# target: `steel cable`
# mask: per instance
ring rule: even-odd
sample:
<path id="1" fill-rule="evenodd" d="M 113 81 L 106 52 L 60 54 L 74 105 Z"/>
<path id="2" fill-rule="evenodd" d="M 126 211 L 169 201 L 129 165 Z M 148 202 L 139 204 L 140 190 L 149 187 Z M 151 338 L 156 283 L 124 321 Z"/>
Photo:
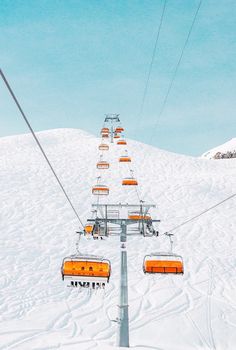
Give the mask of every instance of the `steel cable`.
<path id="1" fill-rule="evenodd" d="M 236 193 L 226 198 L 218 203 L 207 209 L 206 209 L 200 213 L 189 219 L 180 224 L 169 230 L 164 234 L 168 234 L 176 230 L 190 222 L 196 219 L 213 209 L 219 206 L 225 202 L 231 199 L 236 196 Z"/>
<path id="2" fill-rule="evenodd" d="M 143 115 L 143 111 L 147 94 L 152 70 L 155 58 L 158 44 L 161 30 L 162 25 L 165 11 L 166 7 L 167 0 L 164 0 L 164 3 L 162 12 L 155 41 L 155 43 L 151 59 L 148 70 L 147 75 L 146 81 L 143 93 L 141 104 L 138 116 L 137 126 L 137 130 L 138 128 Z"/>
<path id="3" fill-rule="evenodd" d="M 160 111 L 155 122 L 154 127 L 152 127 L 152 132 L 150 140 L 150 144 L 151 143 L 155 133 L 155 131 L 166 106 L 168 99 L 169 96 L 173 86 L 176 76 L 182 60 L 183 58 L 184 52 L 186 48 L 189 41 L 190 37 L 200 9 L 202 2 L 202 0 L 200 0 L 198 6 L 196 10 L 187 36 L 181 51 L 181 53 L 178 60 L 175 68 L 165 96 L 163 103 L 162 103 Z"/>
<path id="4" fill-rule="evenodd" d="M 45 159 L 51 170 L 59 185 L 67 200 L 73 211 L 80 223 L 82 227 L 84 226 L 77 212 L 61 182 L 56 173 L 44 150 L 37 137 L 28 120 L 23 110 L 18 101 L 5 76 L 1 69 L 0 70 L 0 74 L 8 90 L 19 110 L 32 135 Z"/>

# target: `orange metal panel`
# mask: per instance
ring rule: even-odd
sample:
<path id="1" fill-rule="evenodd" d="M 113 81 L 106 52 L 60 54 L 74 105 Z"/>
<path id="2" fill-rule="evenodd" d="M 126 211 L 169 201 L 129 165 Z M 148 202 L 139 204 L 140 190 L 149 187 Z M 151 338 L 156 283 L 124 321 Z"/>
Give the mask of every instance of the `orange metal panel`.
<path id="1" fill-rule="evenodd" d="M 135 186 L 138 185 L 138 184 L 137 180 L 133 179 L 125 179 L 122 181 L 122 185 L 129 185 L 127 186 L 132 185 L 134 186 L 135 184 Z"/>
<path id="2" fill-rule="evenodd" d="M 93 225 L 89 224 L 86 224 L 84 228 L 85 232 L 87 233 L 91 233 L 93 230 Z"/>
<path id="3" fill-rule="evenodd" d="M 122 127 L 117 127 L 115 130 L 115 132 L 119 133 L 124 131 L 124 128 Z"/>
<path id="4" fill-rule="evenodd" d="M 132 216 L 132 214 L 128 216 L 129 219 L 136 220 L 151 220 L 151 216 L 145 215 L 147 216 L 142 215 L 138 215 L 137 213 L 137 215 L 133 214 Z"/>
<path id="5" fill-rule="evenodd" d="M 103 194 L 108 195 L 109 193 L 109 188 L 107 187 L 96 186 L 92 188 L 92 193 L 94 194 L 98 194 L 102 195 Z M 97 193 L 98 192 L 100 193 Z"/>
<path id="6" fill-rule="evenodd" d="M 181 261 L 155 260 L 148 260 L 150 261 L 146 261 L 145 264 L 144 268 L 145 272 L 154 273 L 183 273 L 183 264 Z"/>
<path id="7" fill-rule="evenodd" d="M 65 261 L 63 267 L 63 274 L 65 275 L 84 276 L 105 277 L 109 277 L 110 273 L 110 267 L 108 263 L 104 262 L 84 261 Z"/>
<path id="8" fill-rule="evenodd" d="M 119 160 L 119 162 L 131 162 L 131 158 L 129 157 L 120 157 Z"/>

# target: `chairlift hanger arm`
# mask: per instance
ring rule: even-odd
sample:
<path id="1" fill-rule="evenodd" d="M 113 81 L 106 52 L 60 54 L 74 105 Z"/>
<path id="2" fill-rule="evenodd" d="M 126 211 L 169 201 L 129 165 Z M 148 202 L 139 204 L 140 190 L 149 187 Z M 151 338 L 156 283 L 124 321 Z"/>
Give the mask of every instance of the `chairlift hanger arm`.
<path id="1" fill-rule="evenodd" d="M 110 113 L 105 115 L 106 116 L 105 118 L 105 122 L 111 121 L 111 122 L 115 121 L 116 122 L 120 122 L 119 115 L 120 114 L 114 114 Z"/>
<path id="2" fill-rule="evenodd" d="M 228 197 L 214 205 L 191 218 L 185 221 L 178 225 L 166 232 L 164 234 L 168 236 L 169 234 L 169 236 L 175 231 L 181 227 L 189 223 L 203 215 L 219 206 L 225 202 L 231 199 L 236 196 L 236 193 Z"/>

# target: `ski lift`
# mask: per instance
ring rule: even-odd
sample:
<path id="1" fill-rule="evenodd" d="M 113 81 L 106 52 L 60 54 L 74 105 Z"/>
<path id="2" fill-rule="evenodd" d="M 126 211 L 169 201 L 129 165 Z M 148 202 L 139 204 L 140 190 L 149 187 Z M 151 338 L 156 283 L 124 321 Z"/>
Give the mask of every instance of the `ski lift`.
<path id="1" fill-rule="evenodd" d="M 137 186 L 138 184 L 137 180 L 136 179 L 132 177 L 129 177 L 122 180 L 122 185 L 125 186 Z"/>
<path id="2" fill-rule="evenodd" d="M 88 223 L 84 226 L 84 230 L 85 234 L 89 235 L 92 234 L 94 227 L 94 225 L 90 223 Z"/>
<path id="3" fill-rule="evenodd" d="M 71 255 L 73 256 L 65 257 L 63 260 L 61 269 L 62 279 L 69 282 L 68 286 L 75 287 L 79 287 L 95 289 L 104 288 L 109 281 L 110 276 L 111 272 L 111 264 L 109 260 L 95 256 Z"/>
<path id="4" fill-rule="evenodd" d="M 140 211 L 129 211 L 128 214 L 128 219 L 135 221 L 138 223 L 139 230 L 141 234 L 145 237 L 159 236 L 158 235 L 158 231 L 156 230 L 155 229 L 153 225 L 151 215 L 148 213 L 143 213 Z"/>
<path id="5" fill-rule="evenodd" d="M 93 238 L 96 239 L 102 238 L 107 236 L 107 230 L 106 226 L 102 223 L 99 223 L 95 222 L 93 233 Z"/>
<path id="6" fill-rule="evenodd" d="M 95 185 L 92 189 L 92 194 L 97 195 L 109 195 L 109 188 L 107 186 L 100 184 Z"/>
<path id="7" fill-rule="evenodd" d="M 109 133 L 109 128 L 103 127 L 101 130 L 101 134 L 104 133 Z"/>
<path id="8" fill-rule="evenodd" d="M 162 273 L 166 274 L 168 273 L 179 274 L 183 274 L 184 272 L 183 264 L 183 260 L 181 256 L 173 253 L 169 253 L 163 252 L 165 253 L 158 252 L 160 253 L 151 253 L 150 255 L 146 255 L 144 258 L 143 265 L 143 269 L 144 273 Z"/>
<path id="9" fill-rule="evenodd" d="M 115 131 L 116 133 L 120 133 L 124 131 L 124 128 L 122 127 L 116 127 Z"/>
<path id="10" fill-rule="evenodd" d="M 102 138 L 108 138 L 109 136 L 109 134 L 107 133 L 103 133 L 101 134 Z"/>
<path id="11" fill-rule="evenodd" d="M 100 169 L 108 169 L 109 167 L 109 163 L 106 161 L 104 161 L 100 160 L 97 164 L 97 168 Z"/>
<path id="12" fill-rule="evenodd" d="M 117 141 L 117 145 L 127 145 L 127 144 L 126 140 L 122 139 Z"/>
<path id="13" fill-rule="evenodd" d="M 99 150 L 109 150 L 109 145 L 105 144 L 100 144 L 99 146 Z"/>
<path id="14" fill-rule="evenodd" d="M 124 155 L 119 158 L 119 162 L 131 162 L 131 158 L 129 156 L 125 155 Z"/>

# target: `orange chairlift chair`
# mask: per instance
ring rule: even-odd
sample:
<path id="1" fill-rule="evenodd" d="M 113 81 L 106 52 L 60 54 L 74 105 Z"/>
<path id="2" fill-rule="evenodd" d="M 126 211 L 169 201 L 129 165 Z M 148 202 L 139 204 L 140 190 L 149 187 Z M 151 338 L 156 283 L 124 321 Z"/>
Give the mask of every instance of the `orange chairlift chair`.
<path id="1" fill-rule="evenodd" d="M 86 223 L 84 227 L 84 233 L 87 235 L 91 235 L 94 229 L 94 224 L 90 223 Z"/>
<path id="2" fill-rule="evenodd" d="M 109 128 L 105 127 L 104 126 L 101 130 L 101 134 L 104 133 L 109 133 Z"/>
<path id="3" fill-rule="evenodd" d="M 125 139 L 121 139 L 117 141 L 117 145 L 127 145 L 127 143 Z"/>
<path id="4" fill-rule="evenodd" d="M 120 133 L 124 131 L 124 128 L 122 127 L 116 127 L 115 132 L 116 133 Z"/>
<path id="5" fill-rule="evenodd" d="M 110 166 L 108 162 L 106 161 L 100 160 L 97 164 L 97 168 L 100 169 L 109 169 L 109 165 Z"/>
<path id="6" fill-rule="evenodd" d="M 128 178 L 124 178 L 122 181 L 122 185 L 125 186 L 137 186 L 138 184 L 138 182 L 135 178 L 131 177 L 126 177 Z"/>
<path id="7" fill-rule="evenodd" d="M 98 150 L 103 150 L 104 151 L 109 150 L 109 145 L 105 144 L 101 143 L 103 144 L 100 144 L 98 148 L 100 149 Z"/>
<path id="8" fill-rule="evenodd" d="M 126 163 L 127 162 L 131 162 L 131 158 L 127 155 L 123 155 L 119 158 L 119 162 Z"/>
<path id="9" fill-rule="evenodd" d="M 109 281 L 110 276 L 111 272 L 111 264 L 109 260 L 95 256 L 72 255 L 63 259 L 61 270 L 62 278 L 65 281 L 69 283 L 68 286 L 75 287 L 91 288 L 93 289 L 104 288 Z"/>
<path id="10" fill-rule="evenodd" d="M 181 256 L 170 252 L 170 253 L 163 252 L 159 252 L 157 253 L 151 253 L 150 255 L 146 255 L 144 258 L 143 265 L 143 269 L 144 273 L 158 273 L 169 274 L 167 273 L 176 274 L 182 274 L 184 273 L 183 260 Z"/>
<path id="11" fill-rule="evenodd" d="M 94 186 L 93 186 L 92 190 L 92 194 L 97 195 L 109 195 L 109 189 L 106 185 L 98 184 Z"/>

